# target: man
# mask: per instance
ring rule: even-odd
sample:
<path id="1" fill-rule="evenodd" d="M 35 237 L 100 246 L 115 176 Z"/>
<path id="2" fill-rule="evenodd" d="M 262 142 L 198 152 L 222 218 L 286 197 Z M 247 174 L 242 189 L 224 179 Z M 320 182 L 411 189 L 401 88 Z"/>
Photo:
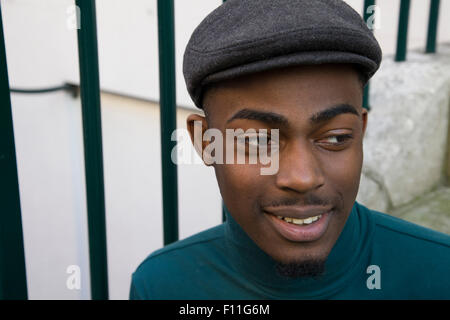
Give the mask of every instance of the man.
<path id="1" fill-rule="evenodd" d="M 205 151 L 212 141 L 195 139 L 196 124 L 200 124 L 202 134 L 213 127 L 226 135 L 227 129 L 262 132 L 258 139 L 278 157 L 278 169 L 274 174 L 261 175 L 262 163 L 212 163 L 226 208 L 227 219 L 225 223 L 155 251 L 143 261 L 133 274 L 130 292 L 130 299 L 369 299 L 450 298 L 450 237 L 367 208 L 355 201 L 358 191 L 363 159 L 363 139 L 369 115 L 362 106 L 363 88 L 381 64 L 381 49 L 370 31 L 357 13 L 342 1 L 322 0 L 229 0 L 205 19 L 195 31 L 186 49 L 184 60 L 184 72 L 189 92 L 195 104 L 205 112 L 205 116 L 189 115 L 187 123 L 194 145 L 202 156 L 209 156 Z M 237 146 L 249 158 L 250 138 Z M 235 144 L 226 143 L 223 152 L 235 149 Z"/>

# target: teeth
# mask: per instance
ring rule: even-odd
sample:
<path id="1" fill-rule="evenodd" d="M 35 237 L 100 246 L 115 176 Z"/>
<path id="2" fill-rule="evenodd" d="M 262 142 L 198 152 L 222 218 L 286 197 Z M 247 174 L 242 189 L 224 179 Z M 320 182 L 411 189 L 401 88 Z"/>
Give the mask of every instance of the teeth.
<path id="1" fill-rule="evenodd" d="M 312 222 L 312 218 L 310 217 L 308 218 L 306 218 L 303 222 L 307 224 L 313 223 Z"/>
<path id="2" fill-rule="evenodd" d="M 287 217 L 277 216 L 277 218 L 287 221 L 287 222 L 297 224 L 297 225 L 310 224 L 316 221 L 322 217 L 322 215 L 318 215 L 318 216 L 309 217 L 304 219 L 300 219 Z"/>
<path id="3" fill-rule="evenodd" d="M 294 218 L 292 222 L 293 223 L 299 225 L 300 225 L 304 224 L 304 220 L 302 219 L 296 219 Z"/>

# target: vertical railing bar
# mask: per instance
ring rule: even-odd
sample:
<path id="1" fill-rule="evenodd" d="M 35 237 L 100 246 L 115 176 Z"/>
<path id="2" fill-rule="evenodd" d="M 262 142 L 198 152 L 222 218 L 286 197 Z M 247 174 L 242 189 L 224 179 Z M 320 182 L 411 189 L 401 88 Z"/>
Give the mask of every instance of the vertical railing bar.
<path id="1" fill-rule="evenodd" d="M 19 189 L 12 114 L 5 45 L 1 8 L 0 6 L 0 178 L 0 205 L 2 208 L 0 212 L 0 300 L 24 300 L 28 299 L 24 248 Z"/>
<path id="2" fill-rule="evenodd" d="M 226 219 L 225 205 L 222 199 L 222 222 L 225 222 L 226 220 Z M 223 0 L 222 3 L 225 3 L 226 1 L 227 0 Z"/>
<path id="3" fill-rule="evenodd" d="M 101 116 L 97 34 L 95 0 L 75 0 L 81 16 L 78 32 L 78 42 L 81 96 L 84 142 L 86 188 L 88 221 L 89 249 L 91 284 L 91 295 L 93 300 L 108 300 L 107 250 L 106 243 L 106 230 L 104 192 L 103 157 L 102 150 Z"/>
<path id="4" fill-rule="evenodd" d="M 398 62 L 406 60 L 407 46 L 408 25 L 409 21 L 410 0 L 401 0 L 400 6 L 399 21 L 398 27 L 397 46 L 395 60 Z"/>
<path id="5" fill-rule="evenodd" d="M 370 82 L 368 82 L 364 88 L 363 97 L 363 101 L 362 105 L 366 110 L 370 111 Z M 368 8 L 375 5 L 375 0 L 366 0 L 364 1 L 363 12 L 363 19 L 367 25 L 368 21 L 368 20 L 371 16 L 372 15 L 368 12 Z"/>
<path id="6" fill-rule="evenodd" d="M 363 92 L 363 96 L 362 107 L 369 111 L 371 110 L 370 103 L 370 80 L 365 86 Z"/>
<path id="7" fill-rule="evenodd" d="M 226 220 L 225 205 L 222 199 L 222 222 L 225 222 Z"/>
<path id="8" fill-rule="evenodd" d="M 439 12 L 440 0 L 431 0 L 430 6 L 429 17 L 426 48 L 426 53 L 435 53 L 436 51 L 436 41 L 437 37 L 438 21 Z"/>
<path id="9" fill-rule="evenodd" d="M 173 0 L 158 0 L 158 28 L 159 50 L 160 98 L 161 162 L 162 160 L 162 185 L 164 246 L 178 240 L 178 214 L 177 167 L 171 158 L 171 154 L 176 142 L 171 140 L 172 133 L 176 128 L 176 93 L 175 70 L 175 36 L 174 13 L 174 4 Z"/>

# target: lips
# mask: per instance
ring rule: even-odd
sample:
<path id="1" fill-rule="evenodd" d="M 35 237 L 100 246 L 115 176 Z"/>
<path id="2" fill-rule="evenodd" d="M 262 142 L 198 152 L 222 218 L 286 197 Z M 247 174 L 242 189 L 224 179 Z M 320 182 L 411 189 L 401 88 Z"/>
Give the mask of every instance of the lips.
<path id="1" fill-rule="evenodd" d="M 264 210 L 266 216 L 273 227 L 280 235 L 288 240 L 296 242 L 308 242 L 315 241 L 321 238 L 326 231 L 329 223 L 330 217 L 334 211 L 330 208 L 308 208 L 308 210 L 297 207 L 284 207 L 278 208 L 269 211 L 268 208 Z M 278 216 L 287 217 L 297 219 L 306 219 L 309 217 L 320 216 L 320 218 L 309 224 L 297 224 L 291 223 L 277 217 Z"/>
<path id="2" fill-rule="evenodd" d="M 313 207 L 287 206 L 282 207 L 263 207 L 264 211 L 272 214 L 276 216 L 288 217 L 290 218 L 305 219 L 309 217 L 317 216 L 323 214 L 332 210 L 332 207 Z"/>

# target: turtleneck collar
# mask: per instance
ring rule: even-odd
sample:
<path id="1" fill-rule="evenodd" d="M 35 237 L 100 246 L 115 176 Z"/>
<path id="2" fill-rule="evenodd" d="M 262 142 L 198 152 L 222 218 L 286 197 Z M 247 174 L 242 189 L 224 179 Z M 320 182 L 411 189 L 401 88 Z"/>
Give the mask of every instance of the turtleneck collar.
<path id="1" fill-rule="evenodd" d="M 276 261 L 260 249 L 233 218 L 225 207 L 226 220 L 225 225 L 225 243 L 227 255 L 232 266 L 237 272 L 260 288 L 269 297 L 283 299 L 314 298 L 327 297 L 340 290 L 354 275 L 359 264 L 367 260 L 368 250 L 367 249 L 371 235 L 371 231 L 369 217 L 362 212 L 359 204 L 355 202 L 345 225 L 326 261 L 324 274 L 319 278 L 292 279 L 281 276 L 276 271 Z"/>

